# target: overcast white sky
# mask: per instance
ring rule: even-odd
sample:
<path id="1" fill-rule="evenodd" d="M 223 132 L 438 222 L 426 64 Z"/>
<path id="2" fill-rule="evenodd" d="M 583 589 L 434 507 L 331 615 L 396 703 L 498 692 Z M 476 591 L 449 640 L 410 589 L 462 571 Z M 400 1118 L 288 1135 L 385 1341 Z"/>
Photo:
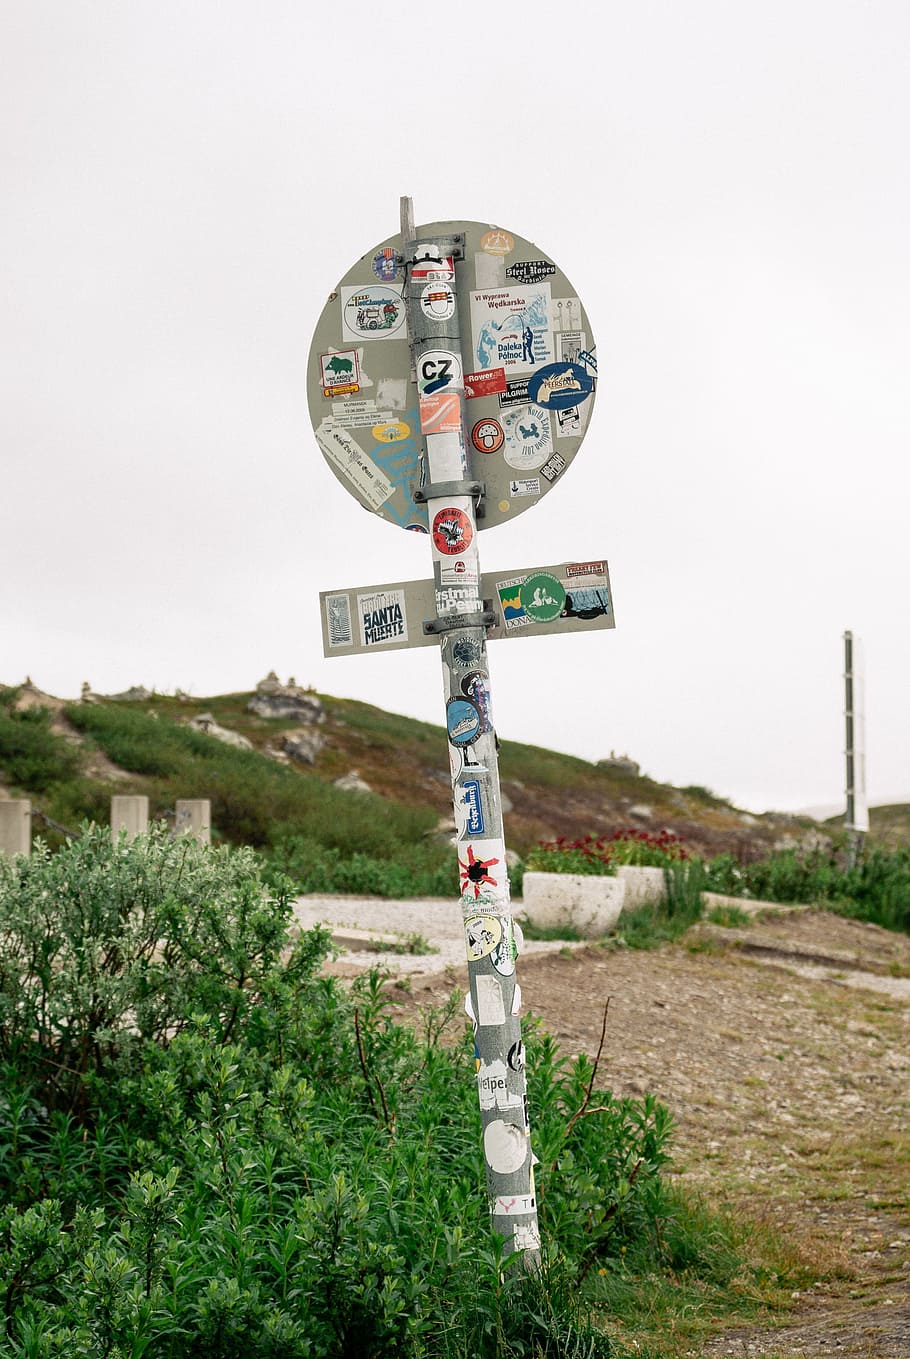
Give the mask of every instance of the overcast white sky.
<path id="1" fill-rule="evenodd" d="M 428 542 L 364 513 L 327 470 L 309 428 L 304 377 L 310 338 L 326 296 L 356 259 L 397 229 L 399 195 L 413 196 L 417 220 L 482 219 L 531 239 L 554 257 L 584 300 L 599 348 L 599 396 L 585 445 L 565 479 L 539 507 L 480 538 L 484 570 L 607 555 L 615 591 L 616 632 L 505 642 L 490 648 L 494 702 L 500 735 L 590 756 L 627 750 L 654 778 L 706 785 L 754 810 L 839 802 L 843 792 L 842 632 L 849 627 L 866 643 L 869 800 L 910 799 L 908 571 L 910 10 L 904 1 L 782 0 L 497 5 L 470 0 L 455 10 L 359 0 L 333 5 L 225 0 L 0 0 L 0 683 L 31 677 L 49 692 L 77 696 L 82 679 L 109 693 L 136 683 L 204 695 L 251 687 L 267 670 L 440 723 L 444 712 L 438 657 L 429 650 L 323 661 L 318 589 L 430 575 Z"/>

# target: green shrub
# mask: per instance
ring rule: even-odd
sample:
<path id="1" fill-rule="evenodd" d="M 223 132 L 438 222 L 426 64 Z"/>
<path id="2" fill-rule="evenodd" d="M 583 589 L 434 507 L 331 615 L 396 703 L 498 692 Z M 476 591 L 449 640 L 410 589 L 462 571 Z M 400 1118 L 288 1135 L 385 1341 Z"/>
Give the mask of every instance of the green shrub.
<path id="1" fill-rule="evenodd" d="M 357 851 L 345 854 L 338 847 L 323 845 L 311 837 L 290 833 L 276 836 L 276 845 L 268 854 L 269 872 L 275 870 L 291 878 L 300 893 L 369 894 L 395 898 L 434 896 L 457 896 L 458 878 L 455 850 L 452 846 L 422 843 L 416 844 L 398 860 L 377 857 Z"/>
<path id="2" fill-rule="evenodd" d="M 864 850 L 853 865 L 848 864 L 842 851 L 817 849 L 809 851 L 787 849 L 752 863 L 740 864 L 730 855 L 719 856 L 706 865 L 707 883 L 710 890 L 780 903 L 818 903 L 843 914 L 877 923 L 887 928 L 910 931 L 910 850 L 903 847 L 890 852 L 877 847 Z"/>
<path id="3" fill-rule="evenodd" d="M 14 711 L 8 696 L 16 691 L 6 691 L 4 703 L 0 704 L 0 769 L 13 786 L 29 793 L 43 793 L 56 784 L 74 777 L 79 767 L 79 752 L 63 737 L 51 731 L 51 714 L 46 708 L 31 708 L 21 711 Z"/>
<path id="4" fill-rule="evenodd" d="M 457 1004 L 430 1016 L 423 1037 L 393 1022 L 380 976 L 371 973 L 346 988 L 318 974 L 327 939 L 317 931 L 288 946 L 288 894 L 265 889 L 255 857 L 247 851 L 207 851 L 190 840 L 172 841 L 159 829 L 130 843 L 86 827 L 82 841 L 0 867 L 0 1049 L 5 1065 L 0 1108 L 0 1301 L 11 1355 L 124 1356 L 341 1359 L 345 1356 L 505 1359 L 607 1354 L 606 1343 L 587 1318 L 581 1280 L 636 1241 L 658 1266 L 673 1204 L 660 1173 L 668 1155 L 669 1116 L 654 1100 L 620 1100 L 592 1089 L 594 1072 L 588 1059 L 568 1060 L 533 1022 L 526 1027 L 531 1123 L 540 1161 L 538 1193 L 548 1253 L 540 1277 L 503 1267 L 499 1241 L 489 1235 L 470 1031 L 453 1047 L 438 1042 L 441 1030 L 456 1021 Z"/>

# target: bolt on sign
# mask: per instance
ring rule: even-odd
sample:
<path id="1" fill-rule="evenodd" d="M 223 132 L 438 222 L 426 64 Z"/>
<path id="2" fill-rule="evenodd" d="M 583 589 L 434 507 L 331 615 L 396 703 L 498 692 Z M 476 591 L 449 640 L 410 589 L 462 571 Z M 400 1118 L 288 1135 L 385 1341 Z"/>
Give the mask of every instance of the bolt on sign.
<path id="1" fill-rule="evenodd" d="M 596 348 L 587 316 L 570 282 L 540 248 L 499 226 L 459 220 L 414 228 L 410 199 L 402 199 L 402 230 L 367 252 L 334 288 L 316 326 L 308 363 L 308 402 L 317 444 L 338 480 L 361 505 L 397 527 L 427 535 L 433 574 L 428 579 L 325 590 L 319 595 L 325 656 L 438 645 L 444 678 L 446 727 L 457 835 L 457 865 L 469 984 L 464 1006 L 474 1025 L 476 1076 L 492 1228 L 533 1268 L 540 1246 L 516 964 L 522 935 L 511 914 L 487 641 L 614 627 L 609 569 L 603 554 L 483 574 L 478 553 L 479 532 L 507 521 L 538 503 L 565 474 L 584 439 L 597 393 Z"/>

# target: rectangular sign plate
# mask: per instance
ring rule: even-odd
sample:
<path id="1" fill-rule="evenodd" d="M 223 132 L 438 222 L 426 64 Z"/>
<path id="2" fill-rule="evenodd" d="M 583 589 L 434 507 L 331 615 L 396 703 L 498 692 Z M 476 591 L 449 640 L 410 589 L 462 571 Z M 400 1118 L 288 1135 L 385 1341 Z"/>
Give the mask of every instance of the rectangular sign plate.
<path id="1" fill-rule="evenodd" d="M 607 561 L 603 557 L 512 571 L 483 572 L 479 591 L 464 585 L 459 592 L 464 597 L 456 602 L 458 611 L 475 612 L 479 604 L 492 609 L 496 620 L 487 630 L 488 639 L 525 637 L 613 628 L 615 624 Z M 424 620 L 436 619 L 435 585 L 432 580 L 393 583 L 320 592 L 320 606 L 325 657 L 351 655 L 438 644 L 439 634 L 426 634 L 423 629 Z"/>

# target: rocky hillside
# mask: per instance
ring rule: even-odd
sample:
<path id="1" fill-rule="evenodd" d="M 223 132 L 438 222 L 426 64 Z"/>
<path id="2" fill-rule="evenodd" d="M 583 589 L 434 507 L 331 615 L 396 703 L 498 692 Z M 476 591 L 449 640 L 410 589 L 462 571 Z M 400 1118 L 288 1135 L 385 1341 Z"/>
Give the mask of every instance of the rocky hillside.
<path id="1" fill-rule="evenodd" d="M 83 815 L 100 817 L 111 792 L 147 792 L 152 816 L 166 813 L 175 796 L 211 796 L 212 788 L 178 786 L 168 775 L 167 738 L 192 730 L 198 737 L 193 746 L 204 754 L 209 742 L 246 751 L 266 781 L 277 764 L 297 773 L 311 787 L 315 779 L 325 785 L 355 793 L 371 790 L 385 800 L 435 814 L 437 831 L 443 835 L 452 816 L 445 730 L 355 701 L 315 693 L 270 675 L 251 692 L 204 698 L 153 693 L 139 687 L 118 695 L 95 694 L 85 685 L 80 700 L 70 703 L 42 692 L 34 683 L 0 688 L 0 795 L 31 795 L 39 809 L 56 819 L 80 820 Z M 596 762 L 505 740 L 500 756 L 507 843 L 521 854 L 539 839 L 607 834 L 621 828 L 669 829 L 705 855 L 729 851 L 745 859 L 836 831 L 806 818 L 771 812 L 755 817 L 700 787 L 677 788 L 649 779 L 628 756 L 612 757 Z M 16 760 L 17 725 L 30 712 L 37 721 L 44 709 L 47 735 L 57 741 L 58 768 L 41 780 L 24 776 L 22 759 Z M 232 796 L 222 773 L 217 776 L 222 807 Z M 255 778 L 255 767 L 246 761 L 245 779 Z M 147 735 L 152 729 L 157 739 L 153 754 Z M 891 832 L 900 818 L 889 808 Z"/>

